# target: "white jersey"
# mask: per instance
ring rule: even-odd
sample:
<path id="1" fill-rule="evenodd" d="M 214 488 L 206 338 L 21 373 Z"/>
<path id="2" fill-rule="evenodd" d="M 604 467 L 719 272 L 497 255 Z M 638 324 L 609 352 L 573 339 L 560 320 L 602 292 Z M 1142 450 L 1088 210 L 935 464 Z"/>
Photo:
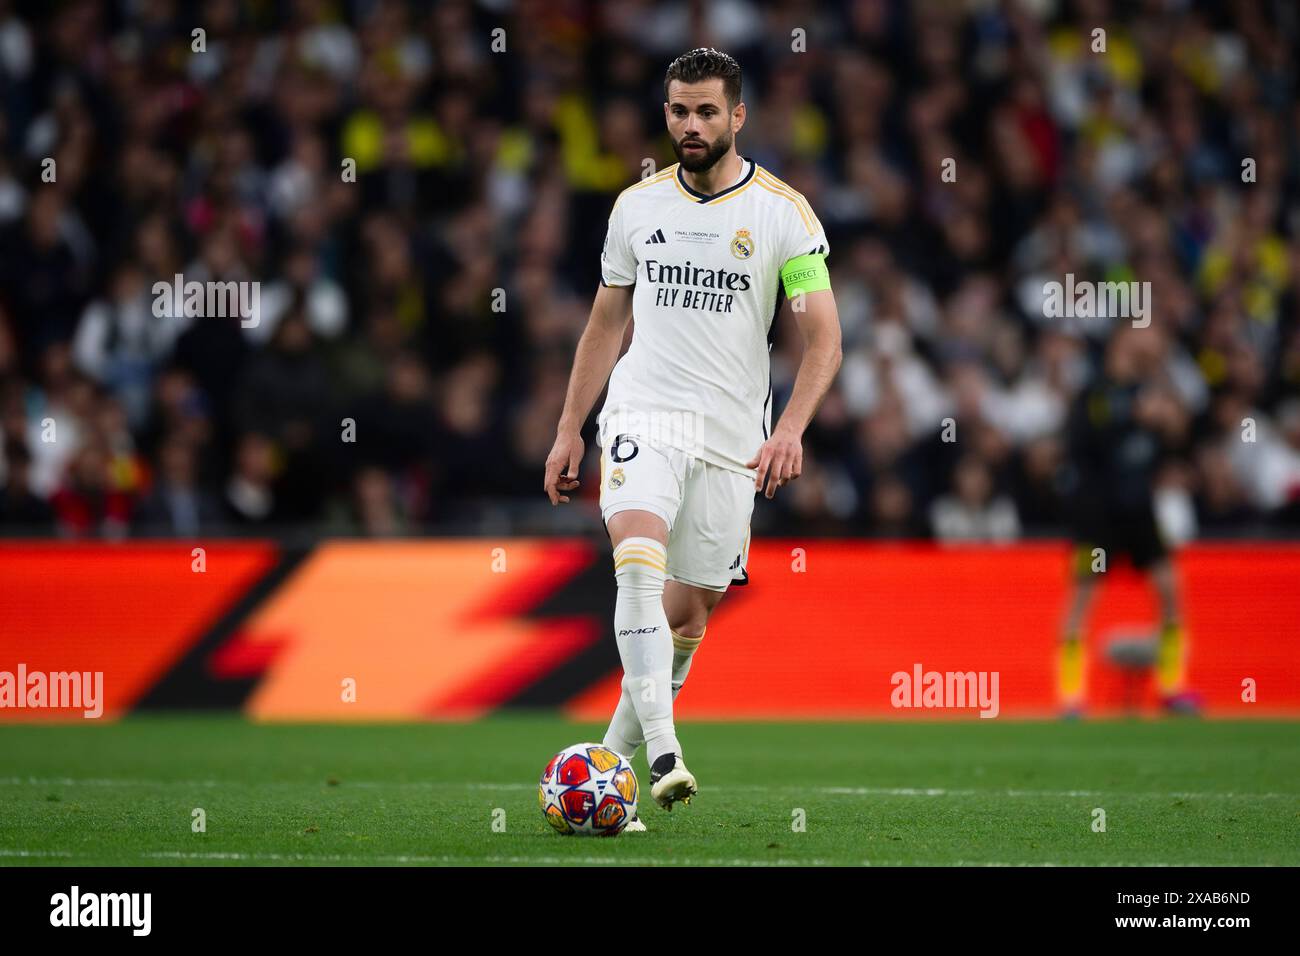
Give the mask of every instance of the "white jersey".
<path id="1" fill-rule="evenodd" d="M 747 464 L 771 434 L 770 331 L 783 293 L 780 272 L 788 261 L 805 255 L 830 252 L 822 226 L 801 194 L 746 158 L 738 181 L 710 197 L 689 188 L 677 164 L 623 191 L 611 212 L 602 259 L 602 282 L 608 286 L 634 286 L 632 343 L 612 372 L 606 401 L 598 418 L 603 443 L 622 433 L 637 434 L 686 451 L 706 462 L 754 476 Z"/>

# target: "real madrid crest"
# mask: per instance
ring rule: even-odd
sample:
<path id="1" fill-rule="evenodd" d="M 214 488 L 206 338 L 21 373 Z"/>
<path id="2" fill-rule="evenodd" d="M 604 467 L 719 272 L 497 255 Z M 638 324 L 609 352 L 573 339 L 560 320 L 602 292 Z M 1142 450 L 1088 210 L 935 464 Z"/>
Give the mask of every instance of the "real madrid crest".
<path id="1" fill-rule="evenodd" d="M 754 250 L 754 241 L 747 229 L 738 229 L 730 244 L 732 255 L 739 259 L 747 259 L 753 256 Z"/>
<path id="2" fill-rule="evenodd" d="M 619 488 L 624 482 L 624 473 L 622 468 L 615 468 L 609 477 L 608 486 L 611 490 Z"/>

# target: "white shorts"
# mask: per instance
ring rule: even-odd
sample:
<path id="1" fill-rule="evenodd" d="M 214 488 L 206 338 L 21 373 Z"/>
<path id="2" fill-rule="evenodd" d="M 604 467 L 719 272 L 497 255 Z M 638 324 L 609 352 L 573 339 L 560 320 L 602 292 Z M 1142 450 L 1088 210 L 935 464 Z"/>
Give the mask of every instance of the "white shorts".
<path id="1" fill-rule="evenodd" d="M 752 477 L 703 461 L 683 451 L 631 435 L 611 436 L 601 450 L 600 505 L 604 522 L 622 510 L 644 510 L 661 516 L 669 530 L 667 549 L 667 577 L 685 584 L 723 592 L 732 584 L 746 584 L 751 519 L 756 491 Z"/>

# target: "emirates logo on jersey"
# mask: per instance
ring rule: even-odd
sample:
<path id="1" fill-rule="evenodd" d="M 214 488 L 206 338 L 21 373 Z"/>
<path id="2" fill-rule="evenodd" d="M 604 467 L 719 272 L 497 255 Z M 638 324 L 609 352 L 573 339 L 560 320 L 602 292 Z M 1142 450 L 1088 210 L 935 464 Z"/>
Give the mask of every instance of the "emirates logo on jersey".
<path id="1" fill-rule="evenodd" d="M 734 304 L 735 292 L 748 292 L 752 285 L 750 276 L 742 272 L 723 269 L 709 269 L 693 265 L 689 259 L 682 265 L 664 263 L 648 258 L 643 264 L 647 280 L 654 288 L 654 307 L 669 308 L 731 314 Z"/>
<path id="2" fill-rule="evenodd" d="M 747 229 L 738 229 L 729 246 L 734 257 L 742 260 L 751 258 L 754 253 L 755 245 L 750 233 Z"/>

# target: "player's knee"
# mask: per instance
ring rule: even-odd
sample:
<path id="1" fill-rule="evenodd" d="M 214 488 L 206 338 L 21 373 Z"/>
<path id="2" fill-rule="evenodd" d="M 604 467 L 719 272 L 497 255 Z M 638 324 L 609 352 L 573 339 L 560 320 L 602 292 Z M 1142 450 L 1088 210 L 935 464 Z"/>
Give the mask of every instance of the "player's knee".
<path id="1" fill-rule="evenodd" d="M 663 544 L 651 538 L 641 537 L 629 537 L 620 542 L 614 549 L 614 564 L 616 581 L 620 590 L 626 589 L 628 593 L 661 600 L 666 580 L 666 549 Z"/>
<path id="2" fill-rule="evenodd" d="M 674 634 L 683 638 L 698 640 L 703 636 L 712 612 L 719 604 L 725 592 L 716 592 L 697 587 L 678 587 L 671 601 L 666 602 L 666 608 L 669 625 Z"/>
<path id="3" fill-rule="evenodd" d="M 692 612 L 676 619 L 670 618 L 669 624 L 675 638 L 681 638 L 697 642 L 702 639 L 706 629 L 708 617 L 708 612 Z"/>

